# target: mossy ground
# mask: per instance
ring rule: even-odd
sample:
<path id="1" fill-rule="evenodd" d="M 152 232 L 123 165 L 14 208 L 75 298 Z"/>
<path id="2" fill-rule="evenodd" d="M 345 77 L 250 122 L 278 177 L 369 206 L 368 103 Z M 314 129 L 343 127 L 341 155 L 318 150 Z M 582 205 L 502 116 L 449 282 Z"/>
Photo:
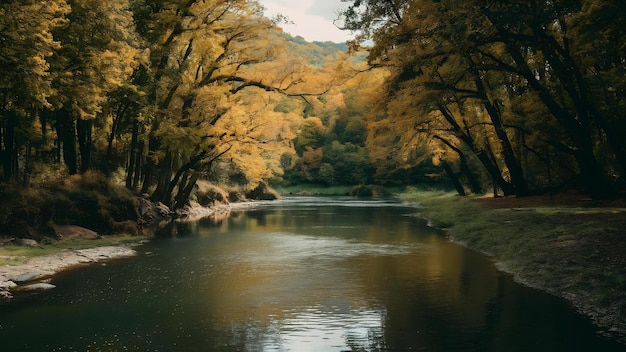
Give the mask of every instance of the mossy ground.
<path id="1" fill-rule="evenodd" d="M 399 195 L 404 201 L 419 202 L 423 206 L 422 215 L 430 220 L 434 227 L 448 228 L 452 239 L 471 248 L 491 255 L 502 269 L 512 273 L 522 283 L 545 290 L 568 299 L 581 311 L 587 314 L 606 330 L 621 336 L 622 340 L 626 335 L 626 202 L 595 202 L 576 195 L 569 195 L 516 198 L 459 197 L 446 192 L 424 192 L 409 190 Z"/>

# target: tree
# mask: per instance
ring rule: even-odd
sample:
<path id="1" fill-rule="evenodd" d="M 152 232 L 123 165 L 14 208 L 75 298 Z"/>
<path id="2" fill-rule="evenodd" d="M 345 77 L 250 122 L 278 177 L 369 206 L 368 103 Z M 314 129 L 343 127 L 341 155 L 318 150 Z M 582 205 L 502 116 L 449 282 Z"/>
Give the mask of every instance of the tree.
<path id="1" fill-rule="evenodd" d="M 524 170 L 524 166 L 541 164 L 528 162 L 529 155 L 546 161 L 552 158 L 539 152 L 539 145 L 528 145 L 528 141 L 550 146 L 551 150 L 571 156 L 577 163 L 582 187 L 594 197 L 606 197 L 612 195 L 611 184 L 608 180 L 608 168 L 614 174 L 622 170 L 624 146 L 615 133 L 623 125 L 606 110 L 599 108 L 594 102 L 604 100 L 612 106 L 619 105 L 620 98 L 605 92 L 602 99 L 592 99 L 590 82 L 598 80 L 602 59 L 590 55 L 578 56 L 579 51 L 589 51 L 580 39 L 587 35 L 582 15 L 603 16 L 591 2 L 553 1 L 549 2 L 499 1 L 414 0 L 410 1 L 354 1 L 343 14 L 347 28 L 362 31 L 362 38 L 372 37 L 376 43 L 369 55 L 370 64 L 388 67 L 391 73 L 388 98 L 395 100 L 408 95 L 408 90 L 416 89 L 419 95 L 429 94 L 429 99 L 421 99 L 424 110 L 415 110 L 412 115 L 422 114 L 418 119 L 432 125 L 416 124 L 423 131 L 444 126 L 428 122 L 431 111 L 439 111 L 439 117 L 433 116 L 438 122 L 446 122 L 458 139 L 470 147 L 505 194 L 526 195 L 529 190 L 526 174 L 532 174 L 534 180 L 541 180 L 535 176 L 539 170 Z M 519 106 L 533 104 L 532 111 L 545 111 L 547 115 L 534 115 L 545 122 L 529 121 L 517 115 Z M 545 119 L 554 119 L 556 128 L 537 133 L 525 127 L 535 125 L 554 125 Z M 596 157 L 601 146 L 615 157 L 603 164 Z M 602 34 L 611 36 L 624 34 L 612 29 L 612 25 L 599 26 Z M 611 15 L 623 22 L 623 12 L 617 11 Z M 612 64 L 612 68 L 623 75 L 623 66 Z M 618 6 L 609 1 L 604 6 Z M 612 53 L 620 50 L 612 45 Z M 525 138 L 532 134 L 540 138 Z"/>
<path id="2" fill-rule="evenodd" d="M 0 135 L 2 180 L 11 180 L 18 171 L 18 153 L 24 148 L 29 152 L 31 143 L 37 134 L 32 120 L 38 110 L 50 106 L 50 96 L 54 94 L 52 83 L 53 76 L 50 70 L 50 59 L 53 54 L 61 48 L 60 43 L 53 35 L 53 31 L 66 25 L 69 8 L 65 0 L 43 1 L 8 1 L 0 3 Z"/>
<path id="3" fill-rule="evenodd" d="M 180 207 L 186 203 L 185 196 L 173 202 L 173 192 L 193 185 L 192 176 L 209 168 L 218 157 L 228 154 L 234 159 L 243 153 L 258 136 L 244 128 L 260 131 L 258 127 L 266 124 L 261 118 L 265 114 L 255 113 L 253 122 L 249 113 L 236 106 L 248 98 L 243 97 L 248 89 L 259 89 L 265 92 L 284 91 L 297 82 L 297 66 L 290 72 L 271 64 L 281 44 L 273 36 L 273 22 L 263 17 L 261 9 L 256 2 L 242 1 L 146 1 L 136 2 L 138 28 L 151 47 L 151 70 L 154 78 L 154 88 L 147 98 L 154 107 L 146 127 L 149 146 L 142 190 L 147 191 L 155 180 L 156 186 L 151 196 L 153 200 Z M 262 63 L 267 63 L 263 75 L 259 75 Z"/>
<path id="4" fill-rule="evenodd" d="M 109 93 L 125 84 L 139 65 L 139 52 L 134 32 L 133 19 L 128 0 L 116 0 L 104 2 L 93 0 L 70 0 L 71 12 L 68 16 L 68 24 L 54 31 L 54 36 L 60 40 L 61 46 L 52 59 L 52 68 L 55 73 L 53 84 L 56 93 L 50 99 L 53 108 L 59 145 L 63 152 L 63 158 L 70 174 L 87 171 L 90 167 L 93 139 L 92 135 L 93 121 L 99 116 Z"/>

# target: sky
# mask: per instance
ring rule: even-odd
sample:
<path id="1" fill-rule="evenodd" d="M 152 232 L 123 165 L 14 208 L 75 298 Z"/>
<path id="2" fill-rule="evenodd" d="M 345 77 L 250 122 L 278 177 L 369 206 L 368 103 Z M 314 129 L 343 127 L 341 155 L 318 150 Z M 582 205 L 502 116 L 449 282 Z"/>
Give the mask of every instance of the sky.
<path id="1" fill-rule="evenodd" d="M 265 15 L 271 17 L 278 13 L 286 16 L 295 24 L 279 24 L 284 31 L 294 36 L 301 36 L 308 41 L 320 41 L 345 42 L 353 37 L 349 31 L 342 31 L 335 27 L 333 20 L 337 18 L 337 10 L 347 7 L 347 3 L 343 3 L 339 0 L 257 0 L 266 8 Z"/>

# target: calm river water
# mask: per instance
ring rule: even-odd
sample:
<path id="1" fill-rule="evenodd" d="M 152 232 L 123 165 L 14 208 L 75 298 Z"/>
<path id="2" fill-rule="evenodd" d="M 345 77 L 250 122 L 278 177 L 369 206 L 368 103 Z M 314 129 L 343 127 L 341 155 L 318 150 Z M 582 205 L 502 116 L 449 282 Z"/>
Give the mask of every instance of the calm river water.
<path id="1" fill-rule="evenodd" d="M 0 305 L 0 351 L 437 351 L 623 351 L 624 346 L 598 336 L 595 328 L 560 299 L 514 283 L 510 276 L 496 271 L 488 258 L 449 242 L 441 231 L 430 228 L 416 214 L 417 210 L 391 201 L 362 201 L 351 198 L 289 198 L 232 215 L 224 220 L 205 219 L 166 230 L 156 240 L 139 248 L 140 256 L 68 271 L 53 278 L 56 289 L 32 295 L 22 295 L 12 303 Z"/>

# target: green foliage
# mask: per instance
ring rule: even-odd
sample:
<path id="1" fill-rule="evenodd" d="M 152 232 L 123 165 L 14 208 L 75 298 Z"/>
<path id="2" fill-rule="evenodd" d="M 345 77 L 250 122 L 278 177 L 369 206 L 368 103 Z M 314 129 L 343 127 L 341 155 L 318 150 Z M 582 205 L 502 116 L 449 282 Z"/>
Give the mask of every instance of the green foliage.
<path id="1" fill-rule="evenodd" d="M 313 41 L 315 42 L 308 42 L 300 36 L 294 37 L 287 33 L 281 33 L 280 36 L 286 40 L 288 52 L 294 53 L 298 53 L 303 59 L 307 60 L 310 65 L 314 67 L 322 67 L 335 57 L 338 52 L 347 52 L 348 48 L 347 44 L 343 43 L 325 42 Z"/>
<path id="2" fill-rule="evenodd" d="M 47 190 L 37 190 L 30 188 L 24 189 L 13 184 L 3 184 L 0 189 L 0 236 L 38 239 L 45 236 L 52 236 L 54 232 L 50 225 L 52 221 L 53 211 L 52 203 L 53 195 Z"/>
<path id="3" fill-rule="evenodd" d="M 518 280 L 534 287 L 539 287 L 572 300 L 575 305 L 593 314 L 607 307 L 618 313 L 614 316 L 615 321 L 604 323 L 617 324 L 624 319 L 626 300 L 624 295 L 626 270 L 622 264 L 624 256 L 620 250 L 624 244 L 624 237 L 617 228 L 623 223 L 625 209 L 620 207 L 597 207 L 583 201 L 584 206 L 576 206 L 582 199 L 570 195 L 532 198 L 520 204 L 519 199 L 494 199 L 458 197 L 450 193 L 410 189 L 398 195 L 405 201 L 418 203 L 422 206 L 420 213 L 436 227 L 447 228 L 453 240 L 493 256 L 499 267 L 514 274 Z"/>
<path id="4" fill-rule="evenodd" d="M 59 197 L 53 201 L 54 212 L 53 221 L 58 224 L 73 224 L 88 228 L 104 235 L 121 232 L 121 230 L 128 230 L 127 222 L 136 222 L 138 218 L 136 197 L 122 187 L 114 187 L 103 177 L 98 176 L 95 180 L 91 177 L 88 181 L 83 175 L 80 180 L 72 181 L 77 183 L 68 187 L 67 182 L 51 190 Z"/>
<path id="5" fill-rule="evenodd" d="M 563 184 L 577 182 L 579 188 L 598 198 L 615 196 L 616 187 L 623 187 L 618 181 L 626 168 L 626 147 L 621 136 L 626 132 L 622 122 L 625 102 L 622 83 L 626 74 L 623 63 L 625 52 L 623 42 L 626 17 L 622 6 L 613 0 L 600 1 L 498 2 L 442 0 L 415 0 L 400 2 L 354 1 L 342 13 L 346 27 L 361 33 L 356 42 L 375 40 L 368 59 L 371 64 L 388 68 L 389 75 L 376 103 L 371 104 L 379 111 L 371 114 L 370 145 L 380 145 L 381 151 L 373 150 L 373 155 L 398 154 L 402 157 L 396 159 L 400 167 L 413 167 L 407 154 L 421 142 L 431 150 L 420 159 L 441 160 L 467 174 L 468 160 L 474 158 L 480 161 L 482 170 L 474 169 L 473 174 L 487 173 L 495 186 L 505 194 L 525 195 Z M 385 136 L 399 137 L 395 141 Z"/>
<path id="6" fill-rule="evenodd" d="M 0 69 L 0 109 L 6 109 L 27 108 L 33 106 L 40 107 L 49 106 L 49 97 L 54 93 L 51 85 L 53 76 L 50 71 L 50 58 L 61 47 L 61 43 L 52 35 L 54 31 L 68 24 L 66 15 L 71 11 L 65 0 L 55 0 L 53 1 L 3 1 L 0 5 Z"/>
<path id="7" fill-rule="evenodd" d="M 298 134 L 294 141 L 294 147 L 296 151 L 299 155 L 303 155 L 304 152 L 307 147 L 314 149 L 322 147 L 324 145 L 326 138 L 326 133 L 325 128 L 320 120 L 316 118 L 310 118 L 305 121 Z"/>
<path id="8" fill-rule="evenodd" d="M 361 197 L 387 197 L 391 195 L 391 192 L 382 186 L 376 185 L 359 185 L 355 186 L 350 190 L 349 195 Z"/>
<path id="9" fill-rule="evenodd" d="M 351 143 L 342 144 L 334 140 L 324 148 L 324 156 L 322 160 L 333 166 L 335 175 L 334 180 L 337 184 L 362 184 L 371 182 L 373 173 L 375 169 L 369 159 L 368 149 Z"/>
<path id="10" fill-rule="evenodd" d="M 103 175 L 95 173 L 88 173 L 83 175 L 78 175 L 58 181 L 50 181 L 44 184 L 27 188 L 3 186 L 0 190 L 1 201 L 0 235 L 4 236 L 40 239 L 44 237 L 54 237 L 53 224 L 64 225 L 68 224 L 81 226 L 105 235 L 116 233 L 135 234 L 138 217 L 138 205 L 136 197 L 129 191 L 123 187 L 114 185 Z"/>
<path id="11" fill-rule="evenodd" d="M 344 185 L 336 186 L 326 186 L 318 184 L 308 184 L 303 182 L 295 185 L 286 186 L 282 185 L 276 187 L 278 192 L 283 195 L 292 195 L 315 196 L 319 195 L 328 196 L 345 196 L 349 194 L 350 190 L 353 186 Z"/>

